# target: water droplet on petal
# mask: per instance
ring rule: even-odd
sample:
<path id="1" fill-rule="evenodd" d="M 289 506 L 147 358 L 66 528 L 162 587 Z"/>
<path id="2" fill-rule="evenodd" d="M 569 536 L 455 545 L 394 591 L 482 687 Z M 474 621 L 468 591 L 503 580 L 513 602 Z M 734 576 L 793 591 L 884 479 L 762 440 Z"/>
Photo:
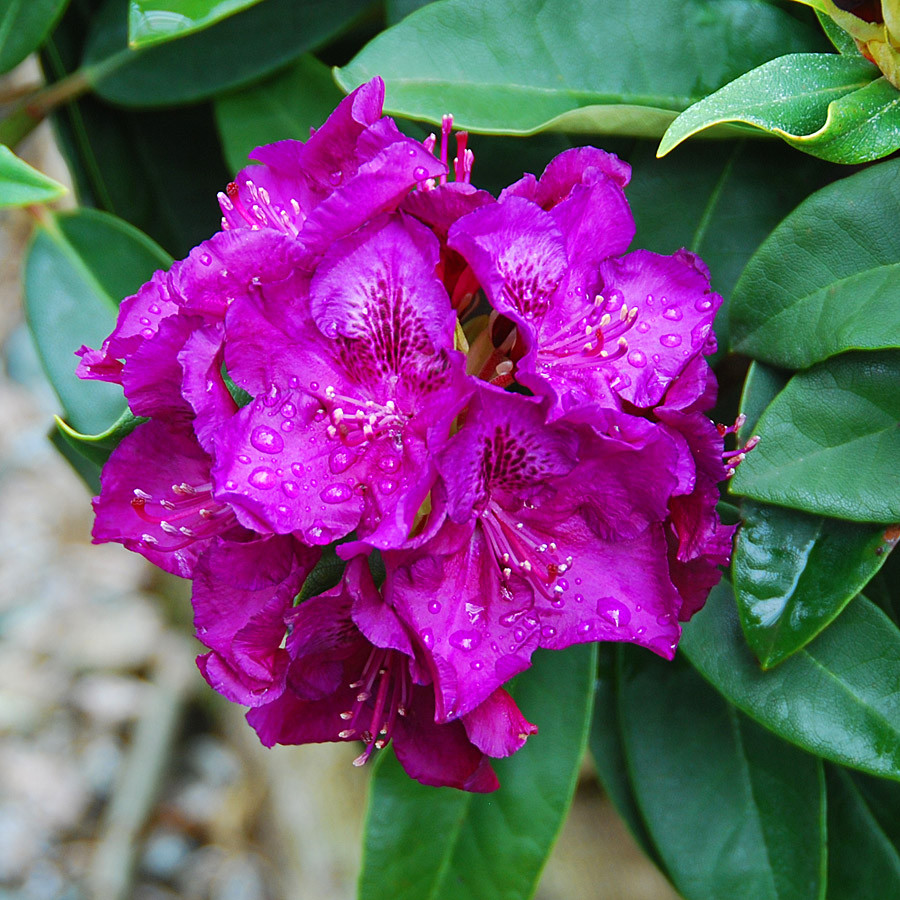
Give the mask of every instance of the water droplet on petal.
<path id="1" fill-rule="evenodd" d="M 699 299 L 695 304 L 695 308 L 697 311 L 704 312 L 709 311 L 713 306 L 713 302 L 708 299 Z"/>
<path id="2" fill-rule="evenodd" d="M 431 649 L 434 645 L 434 636 L 431 629 L 422 629 L 419 633 L 421 639 L 426 648 Z"/>
<path id="3" fill-rule="evenodd" d="M 284 481 L 281 487 L 284 494 L 291 498 L 295 498 L 300 494 L 300 489 L 297 483 L 292 481 Z"/>
<path id="4" fill-rule="evenodd" d="M 320 492 L 321 499 L 327 503 L 335 504 L 345 502 L 351 498 L 353 494 L 352 489 L 346 483 L 337 483 L 332 485 Z"/>
<path id="5" fill-rule="evenodd" d="M 541 631 L 543 637 L 548 638 L 553 638 L 556 634 L 556 629 L 551 626 L 544 626 Z"/>
<path id="6" fill-rule="evenodd" d="M 394 493 L 398 487 L 397 481 L 388 478 L 378 479 L 377 484 L 381 493 L 388 495 Z"/>
<path id="7" fill-rule="evenodd" d="M 226 481 L 224 486 L 226 491 L 233 491 L 237 489 L 237 484 L 234 480 Z"/>
<path id="8" fill-rule="evenodd" d="M 349 468 L 356 461 L 356 455 L 350 450 L 344 447 L 338 447 L 331 455 L 329 459 L 329 467 L 334 474 L 338 474 Z"/>
<path id="9" fill-rule="evenodd" d="M 670 307 L 665 310 L 663 314 L 664 318 L 673 321 L 680 321 L 683 317 L 682 311 L 676 307 Z"/>
<path id="10" fill-rule="evenodd" d="M 427 169 L 421 166 L 419 166 L 413 169 L 413 175 L 416 180 L 422 180 L 426 178 L 428 174 Z"/>
<path id="11" fill-rule="evenodd" d="M 200 263 L 204 266 L 209 266 L 212 261 L 211 255 L 207 253 L 203 253 L 199 255 L 199 259 Z"/>
<path id="12" fill-rule="evenodd" d="M 334 186 L 338 186 L 341 182 L 343 177 L 341 171 L 337 170 L 329 174 L 329 182 Z"/>
<path id="13" fill-rule="evenodd" d="M 237 457 L 237 461 L 242 464 L 246 465 L 250 463 L 251 461 L 250 457 L 246 455 L 242 454 Z"/>
<path id="14" fill-rule="evenodd" d="M 284 448 L 284 442 L 281 436 L 271 428 L 261 425 L 255 428 L 251 435 L 250 441 L 254 448 L 262 452 L 270 454 L 276 454 L 281 452 Z"/>
<path id="15" fill-rule="evenodd" d="M 432 601 L 428 603 L 428 609 L 432 614 L 436 614 L 440 612 L 442 607 L 440 602 L 436 601 Z"/>
<path id="16" fill-rule="evenodd" d="M 378 458 L 377 463 L 378 467 L 385 473 L 394 473 L 400 468 L 401 462 L 400 458 L 392 454 L 384 454 Z"/>
<path id="17" fill-rule="evenodd" d="M 520 628 L 516 628 L 513 633 L 514 640 L 518 642 L 522 642 L 525 638 L 526 634 L 524 630 Z"/>
<path id="18" fill-rule="evenodd" d="M 292 473 L 297 477 L 300 478 L 304 477 L 305 473 L 304 466 L 300 463 L 293 463 L 290 468 Z"/>
<path id="19" fill-rule="evenodd" d="M 282 405 L 280 412 L 286 418 L 291 418 L 295 416 L 297 411 L 295 405 L 289 402 L 287 402 Z"/>
<path id="20" fill-rule="evenodd" d="M 281 426 L 281 430 L 285 433 L 289 433 L 293 430 L 294 426 L 293 422 L 288 420 L 282 422 L 280 428 Z"/>
<path id="21" fill-rule="evenodd" d="M 682 342 L 682 337 L 677 334 L 667 334 L 660 337 L 660 342 L 664 347 L 673 348 L 680 346 Z"/>
<path id="22" fill-rule="evenodd" d="M 645 334 L 650 331 L 650 324 L 644 321 L 640 321 L 637 325 L 637 331 L 643 334 Z"/>
<path id="23" fill-rule="evenodd" d="M 452 633 L 448 639 L 450 644 L 455 648 L 466 651 L 470 651 L 476 648 L 480 645 L 482 638 L 481 634 L 477 631 L 468 629 L 462 629 Z"/>
<path id="24" fill-rule="evenodd" d="M 474 661 L 470 663 L 471 668 L 477 671 L 483 668 L 483 663 L 480 661 Z"/>
<path id="25" fill-rule="evenodd" d="M 261 490 L 268 490 L 273 488 L 276 484 L 278 479 L 274 471 L 267 467 L 262 466 L 255 469 L 250 475 L 248 480 L 251 486 L 255 487 Z"/>
<path id="26" fill-rule="evenodd" d="M 598 614 L 605 620 L 618 627 L 622 627 L 628 624 L 631 618 L 631 611 L 622 603 L 614 598 L 607 597 L 598 600 L 596 609 Z"/>
<path id="27" fill-rule="evenodd" d="M 627 360 L 633 367 L 641 368 L 645 366 L 647 361 L 644 353 L 639 350 L 633 350 L 627 355 Z"/>

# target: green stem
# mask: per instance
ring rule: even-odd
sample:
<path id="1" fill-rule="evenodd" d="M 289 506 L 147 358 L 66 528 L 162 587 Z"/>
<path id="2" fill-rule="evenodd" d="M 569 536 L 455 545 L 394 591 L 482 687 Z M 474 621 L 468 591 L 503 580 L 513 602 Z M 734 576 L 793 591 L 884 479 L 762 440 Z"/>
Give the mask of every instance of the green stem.
<path id="1" fill-rule="evenodd" d="M 59 81 L 38 90 L 28 97 L 0 122 L 0 143 L 13 148 L 39 125 L 50 112 L 60 105 L 75 99 L 91 88 L 87 70 L 77 70 Z"/>

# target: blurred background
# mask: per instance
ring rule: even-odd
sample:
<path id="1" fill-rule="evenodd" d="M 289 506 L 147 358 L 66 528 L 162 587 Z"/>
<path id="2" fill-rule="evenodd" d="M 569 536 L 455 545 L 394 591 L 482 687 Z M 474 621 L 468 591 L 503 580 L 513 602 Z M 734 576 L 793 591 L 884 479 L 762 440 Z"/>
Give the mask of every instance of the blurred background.
<path id="1" fill-rule="evenodd" d="M 248 898 L 347 900 L 355 895 L 368 772 L 350 766 L 356 750 L 350 744 L 263 749 L 237 709 L 209 689 L 195 668 L 187 585 L 162 574 L 118 545 L 91 546 L 90 491 L 48 441 L 59 403 L 45 379 L 23 322 L 20 267 L 34 221 L 27 210 L 0 212 L 0 468 L 0 899 L 5 900 L 97 900 L 185 898 L 208 900 Z M 676 895 L 631 839 L 585 763 L 571 814 L 541 880 L 537 900 L 669 900 Z M 72 186 L 47 122 L 16 149 L 36 168 Z M 41 78 L 35 59 L 30 59 L 0 81 L 0 96 L 7 98 Z M 215 224 L 218 215 L 212 190 L 203 213 Z M 209 169 L 226 172 L 225 162 L 216 160 Z"/>

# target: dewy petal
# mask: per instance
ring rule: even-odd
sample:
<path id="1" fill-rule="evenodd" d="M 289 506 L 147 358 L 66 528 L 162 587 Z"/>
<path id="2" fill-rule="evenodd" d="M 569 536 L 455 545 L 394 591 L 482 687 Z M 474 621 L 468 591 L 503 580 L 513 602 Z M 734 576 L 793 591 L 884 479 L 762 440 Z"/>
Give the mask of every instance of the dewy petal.
<path id="1" fill-rule="evenodd" d="M 715 313 L 721 303 L 721 297 L 710 290 L 708 274 L 696 256 L 686 251 L 679 251 L 671 256 L 663 256 L 642 250 L 638 250 L 620 259 L 608 260 L 600 266 L 604 293 L 616 292 L 625 307 L 637 310 L 635 323 L 627 333 L 628 353 L 611 363 L 620 379 L 614 387 L 621 397 L 640 408 L 658 404 L 669 386 L 685 369 L 689 362 L 706 348 Z"/>
<path id="2" fill-rule="evenodd" d="M 101 475 L 101 493 L 93 502 L 96 517 L 93 530 L 94 543 L 115 541 L 142 555 L 164 570 L 185 577 L 191 577 L 199 556 L 218 535 L 235 536 L 243 533 L 230 509 L 217 501 L 211 495 L 209 458 L 199 446 L 189 425 L 152 420 L 138 426 L 113 452 Z"/>
<path id="3" fill-rule="evenodd" d="M 444 171 L 444 166 L 420 143 L 405 138 L 386 147 L 361 165 L 355 174 L 325 199 L 311 212 L 300 235 L 310 253 L 321 254 L 337 239 L 349 234 L 379 214 L 394 210 L 413 187 L 422 179 L 436 177 Z"/>
<path id="4" fill-rule="evenodd" d="M 462 718 L 470 741 L 483 752 L 489 756 L 499 758 L 508 756 L 520 749 L 525 743 L 528 737 L 538 732 L 538 728 L 524 718 L 512 697 L 504 689 L 497 689 L 481 704 Z"/>
<path id="5" fill-rule="evenodd" d="M 416 550 L 385 553 L 388 575 L 385 587 L 386 597 L 423 645 L 434 682 L 438 721 L 447 721 L 469 713 L 512 677 L 528 668 L 533 651 L 538 648 L 539 636 L 533 627 L 538 621 L 522 623 L 518 607 L 510 601 L 512 591 L 500 582 L 498 567 L 481 527 L 474 524 L 459 525 L 447 520 L 435 538 Z M 520 596 L 531 592 L 527 584 L 514 578 Z"/>
<path id="6" fill-rule="evenodd" d="M 226 364 L 238 383 L 258 396 L 221 430 L 214 476 L 219 496 L 236 506 L 241 521 L 259 531 L 301 532 L 309 543 L 325 544 L 356 529 L 376 547 L 403 542 L 434 477 L 432 456 L 446 438 L 450 423 L 469 393 L 461 356 L 451 349 L 455 319 L 446 294 L 435 275 L 436 241 L 416 222 L 398 217 L 379 220 L 332 248 L 313 280 L 309 312 L 303 313 L 305 298 L 293 297 L 300 322 L 290 337 L 264 317 L 261 306 L 244 305 L 227 323 Z"/>
<path id="7" fill-rule="evenodd" d="M 204 670 L 210 683 L 232 701 L 254 706 L 273 699 L 283 690 L 289 655 L 281 646 L 285 633 L 285 616 L 292 607 L 293 600 L 318 558 L 318 552 L 301 545 L 290 537 L 271 536 L 247 542 L 216 541 L 201 557 L 195 570 L 192 600 L 197 637 L 214 652 L 206 657 Z"/>
<path id="8" fill-rule="evenodd" d="M 494 309 L 510 317 L 521 327 L 533 330 L 550 307 L 554 295 L 565 276 L 568 263 L 565 238 L 552 216 L 533 203 L 520 197 L 511 197 L 505 202 L 482 207 L 459 220 L 450 228 L 448 244 L 469 262 Z"/>
<path id="9" fill-rule="evenodd" d="M 82 359 L 77 371 L 80 378 L 110 381 L 121 384 L 122 360 L 134 354 L 143 342 L 154 337 L 164 319 L 179 312 L 179 306 L 170 296 L 167 271 L 159 270 L 133 295 L 124 299 L 120 305 L 116 326 L 99 351 L 83 347 L 77 352 Z"/>

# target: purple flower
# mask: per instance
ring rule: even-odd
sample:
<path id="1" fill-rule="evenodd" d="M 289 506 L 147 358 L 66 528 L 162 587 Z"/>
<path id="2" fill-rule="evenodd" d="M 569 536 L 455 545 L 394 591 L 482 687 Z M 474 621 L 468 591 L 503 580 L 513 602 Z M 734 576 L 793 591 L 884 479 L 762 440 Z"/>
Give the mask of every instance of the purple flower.
<path id="1" fill-rule="evenodd" d="M 458 220 L 450 230 L 449 244 L 470 263 L 494 309 L 514 322 L 523 345 L 516 363 L 516 380 L 536 393 L 553 399 L 555 416 L 572 407 L 589 403 L 618 406 L 621 400 L 642 408 L 657 405 L 668 386 L 705 347 L 720 297 L 710 291 L 707 271 L 697 257 L 682 250 L 670 258 L 638 250 L 622 258 L 635 230 L 623 189 L 629 168 L 614 157 L 591 148 L 564 153 L 550 164 L 539 182 L 528 178 L 504 192 L 499 203 L 482 208 Z"/>
<path id="2" fill-rule="evenodd" d="M 508 679 L 529 666 L 532 652 L 539 647 L 560 649 L 574 643 L 601 640 L 631 640 L 671 659 L 679 633 L 677 619 L 682 600 L 669 579 L 664 521 L 675 482 L 676 446 L 657 425 L 613 411 L 596 409 L 579 421 L 545 424 L 545 408 L 533 400 L 487 387 L 480 389 L 458 433 L 449 441 L 438 462 L 446 492 L 446 520 L 436 535 L 415 549 L 385 553 L 388 566 L 387 599 L 425 644 L 437 689 L 439 718 L 467 713 Z"/>
<path id="3" fill-rule="evenodd" d="M 716 515 L 717 486 L 741 456 L 722 452 L 723 434 L 705 415 L 715 400 L 715 380 L 704 358 L 716 347 L 710 327 L 719 302 L 702 261 L 690 253 L 627 252 L 635 227 L 624 193 L 631 169 L 616 157 L 591 147 L 568 151 L 553 159 L 539 179 L 528 174 L 494 198 L 470 184 L 473 158 L 461 133 L 450 183 L 448 116 L 438 138 L 415 142 L 380 115 L 385 86 L 378 78 L 349 95 L 308 142 L 284 141 L 261 148 L 220 198 L 224 228 L 123 301 L 115 329 L 99 349 L 79 350 L 81 376 L 120 383 L 133 414 L 147 418 L 113 453 L 103 473 L 93 538 L 120 542 L 167 570 L 192 579 L 196 634 L 206 647 L 197 665 L 217 692 L 251 708 L 248 717 L 264 744 L 362 740 L 361 764 L 390 741 L 407 773 L 424 783 L 487 792 L 498 785 L 487 759 L 515 753 L 535 731 L 502 685 L 529 667 L 533 651 L 598 640 L 630 641 L 671 659 L 684 621 L 700 608 L 729 556 L 732 532 Z M 294 605 L 327 544 L 349 563 L 338 587 Z M 364 556 L 381 549 L 387 574 L 383 590 L 376 589 Z"/>
<path id="4" fill-rule="evenodd" d="M 325 544 L 356 530 L 375 546 L 395 546 L 404 541 L 435 477 L 434 456 L 446 440 L 451 422 L 469 394 L 462 356 L 453 349 L 456 318 L 436 271 L 439 243 L 421 224 L 401 214 L 378 218 L 331 247 L 308 282 L 303 274 L 270 286 L 262 286 L 255 298 L 235 301 L 226 319 L 226 365 L 234 380 L 257 399 L 226 424 L 217 440 L 217 466 L 213 473 L 219 496 L 233 505 L 242 523 L 260 532 L 301 533 L 309 544 Z"/>
<path id="5" fill-rule="evenodd" d="M 426 668 L 420 662 L 417 648 L 406 627 L 376 591 L 364 557 L 356 557 L 348 566 L 340 586 L 306 601 L 285 615 L 288 632 L 285 648 L 290 660 L 286 678 L 287 688 L 280 696 L 251 710 L 247 717 L 265 745 L 334 741 L 362 741 L 366 747 L 354 763 L 361 765 L 392 740 L 398 760 L 410 776 L 426 784 L 482 792 L 495 790 L 499 784 L 486 758 L 506 756 L 520 748 L 536 728 L 524 719 L 511 697 L 500 689 L 462 719 L 436 723 L 434 693 Z"/>

